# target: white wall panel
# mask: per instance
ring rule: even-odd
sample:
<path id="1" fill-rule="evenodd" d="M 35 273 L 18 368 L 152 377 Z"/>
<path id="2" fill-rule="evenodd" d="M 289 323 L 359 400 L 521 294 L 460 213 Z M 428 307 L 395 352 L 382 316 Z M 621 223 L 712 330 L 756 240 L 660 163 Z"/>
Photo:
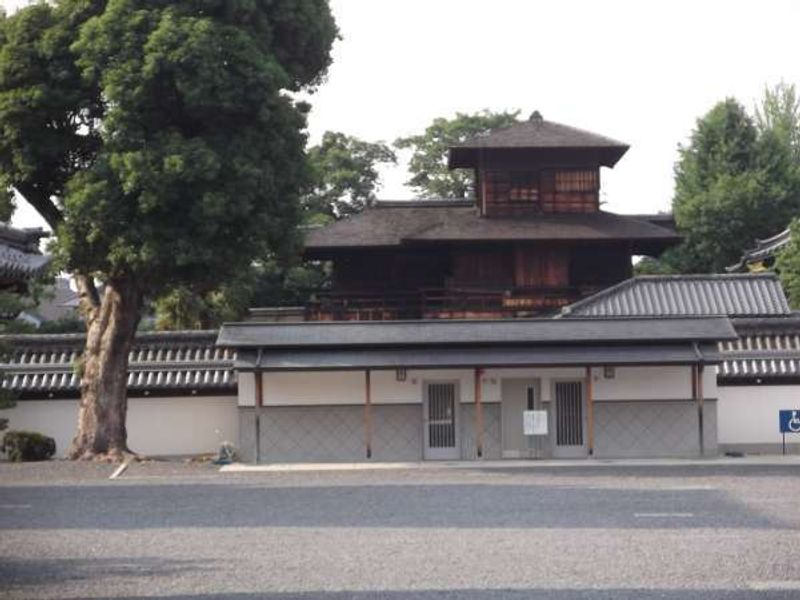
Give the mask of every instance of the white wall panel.
<path id="1" fill-rule="evenodd" d="M 221 441 L 239 442 L 236 396 L 207 397 L 192 396 L 165 398 L 129 398 L 127 422 L 129 448 L 134 451 L 146 455 L 185 455 L 217 452 Z M 2 412 L 2 416 L 9 418 L 9 429 L 36 431 L 55 438 L 58 456 L 64 456 L 74 436 L 77 422 L 78 400 L 20 400 L 14 408 Z"/>
<path id="2" fill-rule="evenodd" d="M 56 456 L 63 456 L 71 443 L 76 431 L 78 408 L 78 400 L 25 400 L 27 401 L 17 401 L 15 408 L 0 411 L 0 416 L 9 419 L 9 430 L 22 430 L 38 432 L 53 438 L 56 443 Z"/>
<path id="3" fill-rule="evenodd" d="M 363 404 L 365 400 L 365 375 L 363 371 L 269 372 L 264 374 L 264 405 L 281 406 L 304 405 L 336 405 Z"/>
<path id="4" fill-rule="evenodd" d="M 779 430 L 779 410 L 800 409 L 800 385 L 787 385 L 785 386 L 720 386 L 718 392 L 718 434 L 720 444 L 781 444 L 781 436 Z M 800 442 L 800 434 L 791 435 L 787 434 L 787 443 Z"/>
<path id="5" fill-rule="evenodd" d="M 236 398 L 232 396 L 214 397 L 191 396 L 187 397 L 158 398 L 154 397 L 129 399 L 127 427 L 130 450 L 147 455 L 184 455 L 217 452 L 222 441 L 228 441 L 236 445 L 238 441 L 238 418 Z"/>

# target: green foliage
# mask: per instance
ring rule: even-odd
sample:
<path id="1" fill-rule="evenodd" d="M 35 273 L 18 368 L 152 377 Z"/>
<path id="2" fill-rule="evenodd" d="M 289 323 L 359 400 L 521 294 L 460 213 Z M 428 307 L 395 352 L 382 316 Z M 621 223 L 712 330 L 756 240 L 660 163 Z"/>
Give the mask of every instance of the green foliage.
<path id="1" fill-rule="evenodd" d="M 789 243 L 778 253 L 775 266 L 781 280 L 784 289 L 792 307 L 796 309 L 800 308 L 800 218 L 795 218 L 792 222 L 790 228 L 791 233 Z"/>
<path id="2" fill-rule="evenodd" d="M 308 156 L 311 178 L 311 184 L 303 199 L 303 205 L 305 212 L 305 221 L 312 224 L 321 223 L 359 212 L 375 201 L 375 194 L 379 184 L 379 174 L 377 168 L 379 164 L 395 164 L 397 159 L 391 148 L 382 143 L 370 143 L 342 133 L 329 131 L 324 133 L 320 144 L 309 149 Z"/>
<path id="3" fill-rule="evenodd" d="M 22 462 L 47 460 L 55 454 L 56 448 L 55 440 L 40 433 L 25 431 L 9 431 L 3 436 L 2 450 L 11 462 Z"/>
<path id="4" fill-rule="evenodd" d="M 769 134 L 775 138 L 776 146 L 784 151 L 795 164 L 800 164 L 800 101 L 795 86 L 782 82 L 772 88 L 765 88 L 764 95 L 760 106 L 755 108 L 755 120 L 758 130 Z"/>
<path id="5" fill-rule="evenodd" d="M 329 274 L 324 265 L 316 264 L 302 264 L 293 260 L 291 264 L 274 260 L 268 260 L 252 265 L 242 276 L 227 284 L 202 295 L 193 292 L 184 287 L 171 289 L 154 303 L 153 308 L 156 315 L 156 330 L 207 329 L 217 327 L 224 322 L 240 320 L 245 317 L 249 308 L 259 306 L 296 306 L 305 304 L 315 291 L 328 286 Z"/>
<path id="6" fill-rule="evenodd" d="M 675 170 L 675 191 L 673 209 L 678 227 L 685 239 L 682 245 L 664 254 L 657 268 L 665 272 L 718 272 L 737 261 L 743 249 L 757 238 L 767 237 L 782 229 L 800 209 L 800 165 L 792 145 L 797 133 L 786 132 L 787 122 L 797 129 L 797 104 L 793 99 L 793 87 L 790 92 L 777 87 L 775 92 L 768 91 L 759 113 L 758 122 L 754 121 L 737 101 L 728 99 L 718 104 L 698 121 L 688 146 L 679 148 L 680 158 Z M 790 105 L 794 105 L 795 116 L 793 121 L 787 114 Z M 775 101 L 775 93 L 783 100 Z"/>
<path id="7" fill-rule="evenodd" d="M 153 307 L 156 317 L 156 330 L 208 329 L 219 326 L 226 321 L 240 320 L 247 312 L 253 292 L 253 277 L 252 268 L 244 271 L 242 275 L 223 284 L 203 294 L 199 294 L 184 286 L 170 287 L 167 292 L 155 301 Z"/>
<path id="8" fill-rule="evenodd" d="M 18 325 L 22 325 L 21 321 L 16 321 L 15 318 L 22 310 L 30 305 L 30 302 L 25 299 L 21 294 L 6 290 L 0 292 L 0 334 L 6 334 L 15 332 Z M 12 408 L 16 405 L 15 396 L 11 391 L 0 388 L 0 410 Z M 9 358 L 10 349 L 5 341 L 0 341 L 0 361 L 6 362 Z M 8 419 L 4 417 L 0 417 L 0 432 L 8 428 Z"/>
<path id="9" fill-rule="evenodd" d="M 394 145 L 401 149 L 410 149 L 412 153 L 409 163 L 409 170 L 412 176 L 407 182 L 421 198 L 465 198 L 474 196 L 474 174 L 466 169 L 450 170 L 447 166 L 447 158 L 448 148 L 491 130 L 510 126 L 518 121 L 519 111 L 490 112 L 488 109 L 474 114 L 457 113 L 452 119 L 436 118 L 423 134 L 397 139 Z"/>
<path id="10" fill-rule="evenodd" d="M 300 243 L 296 243 L 282 256 L 274 253 L 240 270 L 235 278 L 209 290 L 199 292 L 184 285 L 170 286 L 153 304 L 158 329 L 190 329 L 215 327 L 225 321 L 238 320 L 245 316 L 250 306 L 283 306 L 304 304 L 316 290 L 328 285 L 328 273 L 323 265 L 300 264 Z M 359 212 L 374 202 L 379 184 L 378 165 L 397 162 L 394 152 L 383 143 L 370 143 L 339 132 L 325 132 L 320 144 L 307 149 L 309 180 L 301 200 L 304 222 L 308 225 L 321 225 Z"/>
<path id="11" fill-rule="evenodd" d="M 54 247 L 61 269 L 105 278 L 133 277 L 145 297 L 158 294 L 165 286 L 183 285 L 202 290 L 248 267 L 253 257 L 290 248 L 299 214 L 299 193 L 307 179 L 304 157 L 306 106 L 283 93 L 316 86 L 324 75 L 336 29 L 326 2 L 322 0 L 277 0 L 269 2 L 202 0 L 167 3 L 138 0 L 63 0 L 55 5 L 35 5 L 3 19 L 2 67 L 0 75 L 0 167 L 5 183 L 16 187 L 58 230 Z"/>
<path id="12" fill-rule="evenodd" d="M 82 78 L 70 46 L 75 40 L 79 26 L 103 8 L 104 2 L 74 0 L 60 2 L 57 7 L 42 2 L 22 9 L 11 16 L 0 15 L 0 136 L 0 188 L 4 193 L 0 203 L 0 218 L 7 220 L 12 209 L 10 191 L 12 185 L 24 196 L 52 227 L 56 225 L 66 184 L 75 173 L 89 166 L 102 144 L 97 122 L 103 111 L 100 88 L 94 82 Z"/>

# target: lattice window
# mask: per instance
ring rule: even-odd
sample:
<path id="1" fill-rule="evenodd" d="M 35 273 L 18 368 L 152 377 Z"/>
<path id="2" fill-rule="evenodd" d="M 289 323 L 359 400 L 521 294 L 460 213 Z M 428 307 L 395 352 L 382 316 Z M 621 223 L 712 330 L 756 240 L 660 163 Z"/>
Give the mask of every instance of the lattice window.
<path id="1" fill-rule="evenodd" d="M 523 171 L 489 171 L 487 175 L 486 185 L 487 189 L 487 197 L 492 202 L 499 204 L 507 203 L 534 204 L 539 202 L 539 177 L 537 172 Z"/>
<path id="2" fill-rule="evenodd" d="M 599 190 L 599 182 L 598 171 L 594 170 L 570 170 L 566 171 L 557 171 L 555 174 L 555 187 L 557 192 L 591 192 Z"/>

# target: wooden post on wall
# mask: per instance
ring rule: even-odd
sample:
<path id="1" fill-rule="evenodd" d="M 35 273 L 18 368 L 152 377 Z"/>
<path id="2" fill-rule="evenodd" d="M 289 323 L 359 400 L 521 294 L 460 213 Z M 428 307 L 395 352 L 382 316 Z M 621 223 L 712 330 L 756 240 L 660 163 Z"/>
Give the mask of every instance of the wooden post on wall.
<path id="1" fill-rule="evenodd" d="M 585 369 L 585 387 L 586 399 L 587 421 L 587 443 L 589 456 L 593 456 L 594 452 L 594 416 L 593 393 L 592 369 L 588 365 Z"/>
<path id="2" fill-rule="evenodd" d="M 261 421 L 263 409 L 263 372 L 257 368 L 254 373 L 255 407 L 255 464 L 260 463 L 261 455 Z M 260 355 L 258 361 L 260 364 Z"/>
<path id="3" fill-rule="evenodd" d="M 483 416 L 482 393 L 482 381 L 483 369 L 475 367 L 474 374 L 475 417 L 475 428 L 476 450 L 477 457 L 480 458 L 483 456 Z"/>
<path id="4" fill-rule="evenodd" d="M 695 384 L 695 393 L 697 405 L 698 419 L 698 435 L 700 456 L 704 456 L 704 394 L 703 379 L 704 367 L 703 363 L 699 363 L 695 368 L 694 366 L 695 374 L 694 378 Z"/>
<path id="5" fill-rule="evenodd" d="M 368 460 L 372 457 L 372 432 L 371 409 L 371 371 L 368 369 L 365 370 L 365 395 L 364 418 L 364 428 L 366 456 Z"/>

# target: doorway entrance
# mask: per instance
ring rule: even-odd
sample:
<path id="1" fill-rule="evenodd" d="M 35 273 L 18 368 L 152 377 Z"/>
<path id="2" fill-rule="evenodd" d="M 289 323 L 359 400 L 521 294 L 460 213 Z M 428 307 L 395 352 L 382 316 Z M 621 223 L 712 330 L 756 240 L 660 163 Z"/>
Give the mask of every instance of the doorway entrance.
<path id="1" fill-rule="evenodd" d="M 586 426 L 586 419 L 585 398 L 582 381 L 578 380 L 554 382 L 553 394 L 554 400 L 554 429 L 555 433 L 553 451 L 554 457 L 563 458 L 574 458 L 588 456 L 588 446 L 585 434 Z"/>
<path id="2" fill-rule="evenodd" d="M 458 396 L 458 386 L 456 382 L 426 382 L 424 386 L 423 418 L 424 436 L 424 458 L 430 460 L 454 460 L 460 458 L 460 451 L 458 429 L 458 414 L 460 406 Z"/>
<path id="3" fill-rule="evenodd" d="M 549 455 L 547 435 L 526 435 L 524 425 L 526 411 L 541 411 L 546 409 L 542 401 L 540 383 L 539 379 L 503 379 L 501 387 L 502 407 L 502 428 L 501 437 L 503 446 L 502 451 L 503 458 L 542 458 Z"/>

